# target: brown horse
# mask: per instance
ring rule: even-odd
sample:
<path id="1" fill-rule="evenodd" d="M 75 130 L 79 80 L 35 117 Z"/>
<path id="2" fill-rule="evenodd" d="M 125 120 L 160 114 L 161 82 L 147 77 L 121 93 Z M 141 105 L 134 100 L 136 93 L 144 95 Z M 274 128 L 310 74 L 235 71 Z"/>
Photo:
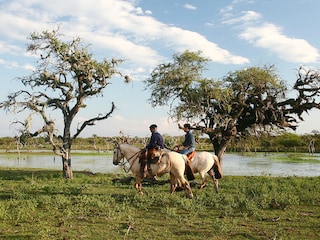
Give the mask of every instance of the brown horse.
<path id="1" fill-rule="evenodd" d="M 188 182 L 184 176 L 185 168 L 186 156 L 175 152 L 162 152 L 159 159 L 157 163 L 150 164 L 150 171 L 148 171 L 148 177 L 161 176 L 167 173 L 170 173 L 170 191 L 172 194 L 175 190 L 178 182 L 186 189 L 189 198 L 193 198 L 193 194 L 190 186 Z M 135 188 L 140 192 L 138 193 L 143 194 L 142 189 L 142 179 L 140 169 L 139 157 L 142 151 L 144 151 L 132 145 L 125 143 L 118 144 L 117 142 L 114 151 L 113 160 L 113 164 L 116 165 L 122 164 L 123 165 L 127 163 L 129 164 L 129 170 L 134 174 L 135 178 Z M 124 161 L 125 158 L 127 162 Z"/>

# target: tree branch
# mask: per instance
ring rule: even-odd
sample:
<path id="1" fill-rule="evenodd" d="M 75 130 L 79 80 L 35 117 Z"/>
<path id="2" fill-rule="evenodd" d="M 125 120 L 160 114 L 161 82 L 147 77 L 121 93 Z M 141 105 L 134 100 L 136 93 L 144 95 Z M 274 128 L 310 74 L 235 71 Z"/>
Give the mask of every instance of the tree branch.
<path id="1" fill-rule="evenodd" d="M 108 112 L 110 113 L 108 113 L 103 116 L 99 116 L 88 120 L 83 123 L 80 128 L 78 128 L 76 133 L 75 134 L 72 138 L 74 139 L 86 128 L 84 127 L 95 125 L 95 122 L 98 121 L 99 121 L 109 118 L 111 114 L 112 114 L 116 107 L 115 106 L 113 101 L 112 103 L 111 110 Z"/>

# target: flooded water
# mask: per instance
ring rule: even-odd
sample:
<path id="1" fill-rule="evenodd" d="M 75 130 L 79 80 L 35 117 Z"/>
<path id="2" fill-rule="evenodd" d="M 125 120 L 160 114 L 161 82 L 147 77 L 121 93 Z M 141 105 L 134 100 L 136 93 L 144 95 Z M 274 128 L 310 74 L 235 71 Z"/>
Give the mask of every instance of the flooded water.
<path id="1" fill-rule="evenodd" d="M 262 154 L 255 155 L 251 157 L 246 156 L 242 156 L 234 154 L 225 154 L 224 159 L 222 167 L 224 175 L 251 176 L 269 175 L 272 176 L 304 176 L 308 177 L 313 176 L 320 176 L 320 155 L 313 157 L 314 161 L 301 161 L 297 162 L 293 161 L 275 159 L 273 155 L 269 155 L 265 156 Z M 308 154 L 306 154 L 306 158 L 308 158 Z M 277 154 L 278 157 L 282 155 Z"/>
<path id="2" fill-rule="evenodd" d="M 0 167 L 28 168 L 36 168 L 47 169 L 62 170 L 62 164 L 61 157 L 57 156 L 52 153 L 46 154 L 42 153 L 38 155 L 34 154 L 27 154 L 25 153 L 20 155 L 20 159 L 18 158 L 18 154 L 0 154 Z M 107 173 L 116 171 L 120 168 L 118 166 L 114 166 L 112 162 L 112 156 L 107 156 L 105 153 L 100 155 L 96 153 L 91 154 L 93 155 L 72 155 L 72 169 L 76 171 L 89 171 L 95 173 L 99 172 L 103 173 Z"/>
<path id="3" fill-rule="evenodd" d="M 320 176 L 320 155 L 316 156 L 315 161 L 296 162 L 282 161 L 278 159 L 276 161 L 271 155 L 265 156 L 262 154 L 253 155 L 252 157 L 244 156 L 233 154 L 225 154 L 222 167 L 224 175 L 253 176 L 265 175 L 276 176 Z M 17 154 L 0 154 L 0 167 L 29 168 L 54 169 L 58 170 L 62 169 L 61 157 L 51 154 L 53 153 L 34 155 L 36 154 L 29 154 L 24 153 L 20 155 L 20 161 Z M 123 172 L 121 168 L 112 164 L 112 156 L 104 154 L 99 154 L 95 153 L 91 155 L 72 155 L 72 168 L 76 171 L 89 171 L 95 173 L 101 172 L 99 173 Z"/>

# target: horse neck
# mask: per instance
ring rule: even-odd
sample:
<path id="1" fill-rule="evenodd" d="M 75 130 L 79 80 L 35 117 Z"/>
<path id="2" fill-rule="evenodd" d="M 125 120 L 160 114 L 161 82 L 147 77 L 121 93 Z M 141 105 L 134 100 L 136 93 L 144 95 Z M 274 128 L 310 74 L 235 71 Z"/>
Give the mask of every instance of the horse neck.
<path id="1" fill-rule="evenodd" d="M 137 153 L 141 150 L 140 149 L 135 147 L 135 146 L 130 145 L 126 144 L 125 144 L 121 146 L 121 150 L 124 156 L 129 162 L 138 157 L 139 153 L 138 155 Z M 135 154 L 137 155 L 135 156 L 134 156 Z"/>

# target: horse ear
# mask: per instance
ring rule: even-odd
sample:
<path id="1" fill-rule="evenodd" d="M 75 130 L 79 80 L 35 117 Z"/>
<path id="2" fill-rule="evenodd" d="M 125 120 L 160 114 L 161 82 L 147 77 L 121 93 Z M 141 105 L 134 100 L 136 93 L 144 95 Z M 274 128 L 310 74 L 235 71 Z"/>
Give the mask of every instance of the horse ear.
<path id="1" fill-rule="evenodd" d="M 114 147 L 117 148 L 118 148 L 119 144 L 116 140 L 111 141 L 114 143 Z"/>

